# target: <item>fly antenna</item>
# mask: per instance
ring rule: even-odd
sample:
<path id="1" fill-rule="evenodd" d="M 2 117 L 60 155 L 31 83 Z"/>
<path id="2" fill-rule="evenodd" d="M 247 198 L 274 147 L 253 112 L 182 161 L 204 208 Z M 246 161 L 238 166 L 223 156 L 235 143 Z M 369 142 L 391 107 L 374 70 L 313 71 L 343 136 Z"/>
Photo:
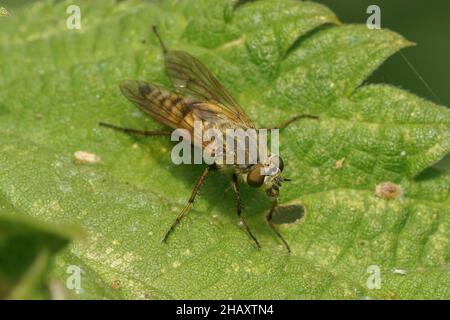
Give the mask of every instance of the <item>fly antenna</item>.
<path id="1" fill-rule="evenodd" d="M 152 28 L 153 31 L 157 38 L 158 38 L 159 42 L 164 54 L 166 54 L 168 51 L 158 32 L 157 27 L 156 25 L 153 25 Z"/>

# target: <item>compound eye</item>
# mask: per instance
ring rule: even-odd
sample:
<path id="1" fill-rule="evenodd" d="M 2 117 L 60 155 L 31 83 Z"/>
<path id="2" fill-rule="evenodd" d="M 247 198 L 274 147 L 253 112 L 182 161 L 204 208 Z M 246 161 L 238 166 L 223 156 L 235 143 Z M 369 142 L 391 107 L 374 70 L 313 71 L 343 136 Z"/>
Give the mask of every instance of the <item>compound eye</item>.
<path id="1" fill-rule="evenodd" d="M 262 165 L 258 164 L 251 169 L 247 175 L 247 184 L 252 187 L 259 187 L 263 185 L 265 177 L 262 173 Z"/>

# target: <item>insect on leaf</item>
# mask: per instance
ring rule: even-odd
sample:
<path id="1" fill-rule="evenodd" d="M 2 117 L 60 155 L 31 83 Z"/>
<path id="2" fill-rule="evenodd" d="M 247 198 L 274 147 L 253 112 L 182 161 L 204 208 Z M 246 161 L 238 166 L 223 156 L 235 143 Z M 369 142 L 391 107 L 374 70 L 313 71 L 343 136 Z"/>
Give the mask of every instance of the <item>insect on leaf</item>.
<path id="1" fill-rule="evenodd" d="M 52 275 L 64 281 L 67 265 L 79 265 L 85 271 L 79 298 L 163 299 L 167 298 L 314 299 L 411 299 L 449 299 L 450 173 L 427 168 L 450 152 L 450 110 L 388 84 L 364 84 L 365 79 L 388 58 L 411 44 L 400 35 L 390 30 L 368 30 L 365 25 L 338 24 L 335 14 L 323 5 L 307 1 L 247 1 L 233 9 L 233 0 L 144 1 L 90 1 L 83 4 L 83 32 L 72 32 L 54 27 L 53 18 L 62 15 L 67 3 L 47 0 L 27 3 L 13 12 L 16 19 L 3 19 L 0 46 L 1 75 L 0 80 L 0 164 L 0 193 L 7 202 L 31 217 L 49 222 L 65 222 L 79 225 L 87 235 L 85 242 L 77 242 L 56 257 Z M 134 138 L 97 127 L 100 120 L 138 129 L 161 130 L 163 126 L 138 110 L 120 92 L 117 85 L 125 79 L 136 79 L 170 88 L 159 44 L 149 30 L 149 23 L 158 25 L 169 47 L 190 53 L 209 68 L 258 127 L 269 127 L 299 112 L 320 116 L 320 121 L 299 121 L 280 133 L 280 151 L 286 166 L 284 172 L 293 181 L 283 186 L 280 204 L 302 203 L 306 215 L 278 227 L 293 249 L 290 257 L 263 220 L 269 203 L 265 196 L 243 186 L 244 215 L 261 242 L 262 249 L 258 251 L 237 223 L 234 199 L 227 177 L 212 174 L 194 208 L 165 245 L 160 240 L 183 205 L 202 170 L 200 166 L 176 166 L 171 161 L 171 142 L 164 138 Z M 83 166 L 73 162 L 74 151 L 87 150 L 103 159 L 98 163 Z M 390 182 L 403 191 L 390 199 L 376 195 L 377 186 Z M 381 289 L 371 291 L 366 285 L 373 265 L 381 269 Z M 134 83 L 128 96 L 142 99 Z M 226 105 L 228 97 L 222 92 L 216 98 Z"/>

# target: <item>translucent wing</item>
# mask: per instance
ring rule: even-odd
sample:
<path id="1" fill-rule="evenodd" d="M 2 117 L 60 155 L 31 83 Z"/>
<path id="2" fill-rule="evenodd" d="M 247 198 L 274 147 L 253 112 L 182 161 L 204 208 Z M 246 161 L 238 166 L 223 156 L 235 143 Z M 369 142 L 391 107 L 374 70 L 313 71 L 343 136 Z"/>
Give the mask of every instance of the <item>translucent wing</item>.
<path id="1" fill-rule="evenodd" d="M 165 58 L 166 70 L 174 86 L 178 91 L 201 101 L 210 101 L 218 104 L 229 111 L 236 118 L 235 121 L 241 122 L 244 127 L 254 128 L 254 125 L 239 105 L 207 68 L 197 59 L 188 53 L 181 51 L 169 51 L 165 52 Z"/>
<path id="2" fill-rule="evenodd" d="M 226 108 L 221 105 L 211 102 L 196 101 L 191 98 L 187 98 L 142 81 L 134 80 L 125 80 L 120 85 L 121 92 L 141 110 L 149 115 L 156 120 L 172 128 L 176 129 L 180 128 L 187 129 L 190 133 L 191 143 L 205 149 L 212 141 L 203 139 L 203 132 L 209 129 L 217 129 L 223 133 L 227 129 L 242 129 L 242 122 L 236 120 L 235 115 Z M 228 153 L 224 144 L 222 148 L 225 153 Z M 235 153 L 231 151 L 230 155 L 235 158 Z M 201 126 L 196 130 L 196 126 Z M 245 157 L 248 158 L 247 152 Z"/>
<path id="3" fill-rule="evenodd" d="M 211 128 L 237 128 L 241 127 L 240 122 L 236 121 L 233 113 L 216 104 L 209 102 L 202 102 L 173 93 L 161 88 L 143 81 L 135 80 L 125 80 L 120 85 L 121 92 L 142 111 L 148 114 L 156 120 L 174 129 L 183 128 L 194 134 L 195 122 L 198 121 L 203 130 Z"/>

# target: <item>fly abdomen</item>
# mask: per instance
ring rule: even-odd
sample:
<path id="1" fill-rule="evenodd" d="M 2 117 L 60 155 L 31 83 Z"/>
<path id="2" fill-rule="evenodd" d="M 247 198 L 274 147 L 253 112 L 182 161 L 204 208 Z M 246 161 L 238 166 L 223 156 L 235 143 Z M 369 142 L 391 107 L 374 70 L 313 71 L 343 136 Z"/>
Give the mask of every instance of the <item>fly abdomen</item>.
<path id="1" fill-rule="evenodd" d="M 158 121 L 176 129 L 176 128 L 183 127 L 182 122 L 186 120 L 191 112 L 195 103 L 192 99 L 184 97 L 176 93 L 172 93 L 157 86 L 151 85 L 143 81 L 127 80 L 121 83 L 121 91 L 128 99 L 136 103 L 142 111 L 146 112 Z"/>

